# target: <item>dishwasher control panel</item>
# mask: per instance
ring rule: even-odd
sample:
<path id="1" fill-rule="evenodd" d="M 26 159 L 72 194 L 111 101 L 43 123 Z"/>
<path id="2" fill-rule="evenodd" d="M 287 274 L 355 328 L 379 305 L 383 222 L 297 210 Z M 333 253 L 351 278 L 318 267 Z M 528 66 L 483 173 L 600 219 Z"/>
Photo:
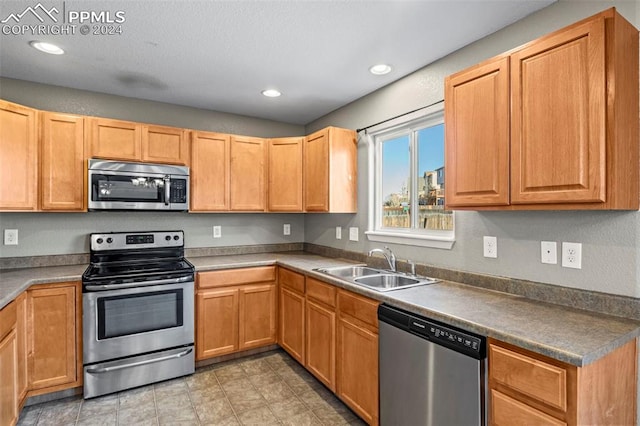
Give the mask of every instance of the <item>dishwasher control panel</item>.
<path id="1" fill-rule="evenodd" d="M 486 355 L 486 338 L 431 319 L 425 318 L 416 314 L 383 304 L 379 306 L 378 314 L 378 318 L 383 321 L 430 341 L 455 350 L 478 359 L 483 359 Z"/>

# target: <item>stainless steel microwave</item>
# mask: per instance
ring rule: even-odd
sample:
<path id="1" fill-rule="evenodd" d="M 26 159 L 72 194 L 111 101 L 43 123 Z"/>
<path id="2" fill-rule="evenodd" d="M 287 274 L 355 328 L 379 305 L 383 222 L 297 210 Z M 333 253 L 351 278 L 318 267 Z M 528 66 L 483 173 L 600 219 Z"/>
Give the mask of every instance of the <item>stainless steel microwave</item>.
<path id="1" fill-rule="evenodd" d="M 88 163 L 88 210 L 140 210 L 163 211 L 187 211 L 189 203 L 189 168 L 182 166 L 90 159 Z"/>

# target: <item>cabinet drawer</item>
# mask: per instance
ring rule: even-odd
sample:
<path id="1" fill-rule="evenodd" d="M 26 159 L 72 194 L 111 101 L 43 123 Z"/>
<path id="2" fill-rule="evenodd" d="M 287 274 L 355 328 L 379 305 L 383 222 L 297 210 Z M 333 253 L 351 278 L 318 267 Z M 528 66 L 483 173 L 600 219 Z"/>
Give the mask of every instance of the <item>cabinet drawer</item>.
<path id="1" fill-rule="evenodd" d="M 308 297 L 315 299 L 332 307 L 335 307 L 336 303 L 336 288 L 333 286 L 311 278 L 307 278 L 306 289 Z"/>
<path id="2" fill-rule="evenodd" d="M 491 416 L 490 424 L 498 426 L 503 425 L 507 426 L 520 425 L 555 426 L 566 425 L 566 423 L 552 417 L 497 391 L 491 390 Z"/>
<path id="3" fill-rule="evenodd" d="M 377 310 L 379 302 L 343 290 L 339 290 L 338 295 L 338 309 L 341 315 L 348 315 L 362 321 L 377 330 L 378 326 L 377 315 Z"/>
<path id="4" fill-rule="evenodd" d="M 491 344 L 489 351 L 490 378 L 515 390 L 561 410 L 566 412 L 567 404 L 567 373 L 566 369 L 528 356 L 508 349 Z"/>
<path id="5" fill-rule="evenodd" d="M 305 292 L 305 279 L 304 275 L 300 274 L 284 268 L 279 268 L 279 275 L 278 279 L 280 285 L 291 289 L 299 293 L 304 294 Z"/>
<path id="6" fill-rule="evenodd" d="M 198 288 L 209 288 L 245 284 L 260 282 L 264 282 L 275 281 L 275 266 L 267 266 L 265 267 L 246 268 L 204 272 L 197 273 Z"/>
<path id="7" fill-rule="evenodd" d="M 3 308 L 0 312 L 0 341 L 15 327 L 16 323 L 17 316 L 16 311 L 16 302 L 11 302 Z"/>

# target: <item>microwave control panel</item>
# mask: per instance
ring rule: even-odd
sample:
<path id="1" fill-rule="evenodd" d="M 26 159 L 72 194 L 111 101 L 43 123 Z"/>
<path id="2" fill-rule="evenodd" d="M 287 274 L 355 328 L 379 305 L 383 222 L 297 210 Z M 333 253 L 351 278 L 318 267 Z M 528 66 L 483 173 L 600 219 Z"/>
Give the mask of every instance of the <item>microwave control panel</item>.
<path id="1" fill-rule="evenodd" d="M 169 203 L 187 203 L 187 184 L 185 179 L 171 179 L 170 196 Z"/>

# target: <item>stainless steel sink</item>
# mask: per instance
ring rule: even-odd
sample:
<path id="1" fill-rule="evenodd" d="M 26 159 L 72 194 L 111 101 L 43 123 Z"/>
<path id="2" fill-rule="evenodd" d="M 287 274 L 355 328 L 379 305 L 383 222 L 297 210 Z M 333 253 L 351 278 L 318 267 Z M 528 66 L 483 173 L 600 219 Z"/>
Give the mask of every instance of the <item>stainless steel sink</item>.
<path id="1" fill-rule="evenodd" d="M 402 273 L 368 267 L 360 265 L 316 269 L 316 271 L 348 281 L 354 284 L 366 287 L 382 292 L 435 283 L 437 280 L 431 278 L 406 275 Z"/>

